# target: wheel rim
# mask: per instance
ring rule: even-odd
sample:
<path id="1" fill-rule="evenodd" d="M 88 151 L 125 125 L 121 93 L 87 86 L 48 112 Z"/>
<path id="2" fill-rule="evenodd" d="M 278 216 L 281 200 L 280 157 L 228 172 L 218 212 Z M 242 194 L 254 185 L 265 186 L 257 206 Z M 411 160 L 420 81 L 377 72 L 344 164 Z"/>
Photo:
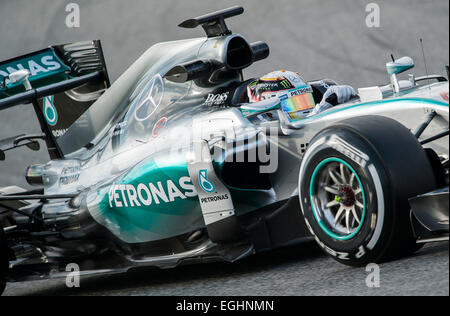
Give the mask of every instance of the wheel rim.
<path id="1" fill-rule="evenodd" d="M 357 235 L 363 225 L 366 211 L 366 206 L 365 193 L 360 179 L 357 173 L 348 163 L 341 159 L 337 158 L 329 158 L 322 161 L 315 169 L 312 176 L 310 184 L 310 199 L 314 217 L 321 228 L 326 234 L 335 239 L 342 240 L 347 240 L 351 239 Z"/>

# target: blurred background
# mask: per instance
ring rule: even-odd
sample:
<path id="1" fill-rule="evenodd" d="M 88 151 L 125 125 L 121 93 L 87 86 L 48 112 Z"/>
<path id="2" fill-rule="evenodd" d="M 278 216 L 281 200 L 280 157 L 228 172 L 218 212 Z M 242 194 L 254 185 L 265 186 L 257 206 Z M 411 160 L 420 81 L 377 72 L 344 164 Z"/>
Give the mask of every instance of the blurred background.
<path id="1" fill-rule="evenodd" d="M 188 30 L 176 27 L 183 20 L 234 5 L 243 5 L 246 11 L 244 16 L 230 19 L 227 24 L 234 32 L 243 34 L 250 42 L 264 40 L 271 46 L 271 54 L 268 60 L 255 64 L 244 73 L 246 77 L 260 76 L 272 70 L 286 69 L 297 71 L 307 80 L 329 78 L 358 87 L 387 83 L 388 79 L 385 69 L 385 63 L 390 60 L 391 52 L 397 57 L 405 55 L 411 56 L 416 62 L 415 74 L 425 75 L 425 71 L 419 38 L 424 38 L 425 48 L 429 73 L 444 74 L 449 54 L 449 0 L 371 0 L 283 0 L 277 1 L 255 0 L 194 0 L 167 0 L 163 1 L 145 0 L 70 0 L 0 0 L 0 60 L 4 60 L 52 45 L 85 40 L 101 39 L 111 80 L 113 81 L 147 49 L 157 42 L 204 36 L 203 29 Z M 23 176 L 26 165 L 44 162 L 49 158 L 46 151 L 33 152 L 26 149 L 18 149 L 14 152 L 8 152 L 6 161 L 0 163 L 0 186 L 14 184 L 27 187 Z M 0 138 L 40 131 L 31 106 L 23 105 L 15 108 L 0 112 Z M 80 28 L 70 28 L 66 27 L 66 5 L 71 2 L 78 4 L 80 9 Z M 366 12 L 369 3 L 376 3 L 380 10 L 379 27 L 367 27 L 366 18 L 374 12 Z"/>

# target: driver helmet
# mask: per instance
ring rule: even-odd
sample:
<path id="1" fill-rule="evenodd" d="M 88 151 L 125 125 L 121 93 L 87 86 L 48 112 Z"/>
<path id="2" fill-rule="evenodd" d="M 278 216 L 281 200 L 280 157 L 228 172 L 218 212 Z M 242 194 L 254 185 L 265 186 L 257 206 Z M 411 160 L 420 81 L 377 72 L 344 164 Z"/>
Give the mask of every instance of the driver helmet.
<path id="1" fill-rule="evenodd" d="M 304 118 L 310 114 L 316 105 L 314 100 L 312 87 L 302 79 L 300 75 L 290 71 L 282 70 L 278 71 L 272 72 L 249 84 L 247 88 L 247 92 L 250 102 L 252 103 L 261 101 L 276 97 L 280 98 L 282 111 L 287 114 L 288 120 L 293 121 Z"/>

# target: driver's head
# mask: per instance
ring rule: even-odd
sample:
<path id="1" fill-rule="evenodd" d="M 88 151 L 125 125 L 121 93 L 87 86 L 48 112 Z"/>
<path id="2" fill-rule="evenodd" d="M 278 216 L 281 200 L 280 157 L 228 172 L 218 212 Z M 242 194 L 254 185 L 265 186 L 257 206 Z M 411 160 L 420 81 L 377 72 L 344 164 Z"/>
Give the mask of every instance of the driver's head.
<path id="1" fill-rule="evenodd" d="M 249 84 L 247 91 L 250 102 L 252 103 L 272 98 L 277 97 L 281 100 L 282 110 L 288 115 L 291 120 L 301 119 L 311 112 L 311 111 L 315 106 L 312 87 L 303 80 L 298 73 L 283 70 L 272 72 Z"/>

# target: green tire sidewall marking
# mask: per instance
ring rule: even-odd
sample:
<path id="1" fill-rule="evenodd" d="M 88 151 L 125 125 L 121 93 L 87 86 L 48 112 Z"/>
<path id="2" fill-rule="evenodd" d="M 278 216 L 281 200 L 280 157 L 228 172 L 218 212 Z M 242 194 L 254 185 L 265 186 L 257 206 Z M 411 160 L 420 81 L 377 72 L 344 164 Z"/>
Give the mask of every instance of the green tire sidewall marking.
<path id="1" fill-rule="evenodd" d="M 366 212 L 366 203 L 365 192 L 361 181 L 357 173 L 352 166 L 342 159 L 333 157 L 334 158 L 328 158 L 320 162 L 318 166 L 315 169 L 311 178 L 310 185 L 310 200 L 312 211 L 317 223 L 324 232 L 329 236 L 335 239 L 340 240 L 346 241 L 351 239 L 357 235 L 361 229 L 363 225 Z M 363 203 L 363 212 L 361 222 L 357 228 L 354 232 L 348 235 L 344 236 L 340 236 L 330 231 L 319 217 L 315 209 L 313 201 L 313 197 L 315 194 L 315 185 L 317 176 L 320 170 L 326 165 L 333 162 L 341 163 L 348 167 L 355 176 L 360 186 L 362 191 Z"/>

